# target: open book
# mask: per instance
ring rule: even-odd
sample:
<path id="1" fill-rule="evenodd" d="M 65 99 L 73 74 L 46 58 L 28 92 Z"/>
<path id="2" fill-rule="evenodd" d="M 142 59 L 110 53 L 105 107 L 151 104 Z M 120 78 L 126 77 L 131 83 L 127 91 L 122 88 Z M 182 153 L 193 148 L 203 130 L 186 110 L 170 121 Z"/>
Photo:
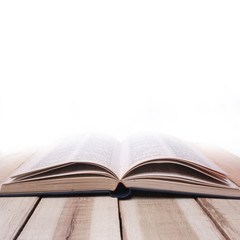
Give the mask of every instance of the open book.
<path id="1" fill-rule="evenodd" d="M 53 194 L 87 192 L 100 192 L 109 191 L 114 195 L 122 194 L 124 196 L 130 194 L 131 189 L 137 190 L 160 191 L 166 192 L 185 193 L 196 195 L 206 195 L 236 197 L 240 197 L 240 192 L 239 188 L 228 176 L 223 170 L 190 144 L 184 141 L 171 136 L 154 133 L 143 133 L 134 135 L 126 139 L 121 143 L 111 136 L 98 134 L 85 135 L 71 138 L 51 146 L 36 153 L 28 160 L 2 185 L 0 194 L 37 194 L 39 195 L 48 193 Z"/>

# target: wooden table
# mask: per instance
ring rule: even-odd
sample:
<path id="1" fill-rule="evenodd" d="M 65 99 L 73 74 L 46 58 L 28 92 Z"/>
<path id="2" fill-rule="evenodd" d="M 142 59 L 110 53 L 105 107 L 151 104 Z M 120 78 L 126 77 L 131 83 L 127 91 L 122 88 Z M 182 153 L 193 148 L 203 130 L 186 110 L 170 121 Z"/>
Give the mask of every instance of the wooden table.
<path id="1" fill-rule="evenodd" d="M 135 240 L 144 239 L 211 239 L 240 239 L 240 200 L 234 200 L 207 198 L 187 198 L 162 195 L 149 195 L 140 195 L 124 200 L 120 200 L 106 196 L 62 197 L 51 197 L 47 198 L 31 197 L 0 197 L 0 240 L 17 239 L 31 240 L 36 239 L 112 239 L 131 239 Z M 7 176 L 17 167 L 19 166 L 26 155 L 20 156 L 18 154 L 0 158 L 0 183 Z"/>

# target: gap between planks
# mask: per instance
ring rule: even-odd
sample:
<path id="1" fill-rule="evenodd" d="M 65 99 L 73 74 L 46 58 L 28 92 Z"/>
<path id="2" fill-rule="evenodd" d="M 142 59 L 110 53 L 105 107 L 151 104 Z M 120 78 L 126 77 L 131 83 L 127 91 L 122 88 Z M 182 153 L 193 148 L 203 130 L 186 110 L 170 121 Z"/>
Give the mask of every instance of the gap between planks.
<path id="1" fill-rule="evenodd" d="M 236 199 L 229 199 L 207 198 L 198 198 L 197 201 L 198 203 L 213 222 L 219 230 L 225 237 L 227 240 L 234 239 L 240 239 L 240 228 L 239 230 L 240 222 L 240 201 Z"/>
<path id="2" fill-rule="evenodd" d="M 37 206 L 39 199 L 36 197 L 16 197 L 18 198 L 12 197 L 13 198 L 7 197 L 1 197 L 0 200 L 0 239 L 8 240 L 9 239 L 16 239 L 27 222 L 34 210 Z"/>
<path id="3" fill-rule="evenodd" d="M 117 199 L 118 203 L 118 212 L 119 224 L 120 236 L 121 240 L 123 239 L 122 223 L 122 220 L 120 208 L 120 199 Z"/>
<path id="4" fill-rule="evenodd" d="M 33 207 L 31 211 L 30 211 L 22 225 L 17 232 L 14 238 L 12 239 L 15 240 L 16 240 L 21 233 L 24 228 L 34 212 L 38 205 L 41 200 L 41 197 L 39 197 Z"/>

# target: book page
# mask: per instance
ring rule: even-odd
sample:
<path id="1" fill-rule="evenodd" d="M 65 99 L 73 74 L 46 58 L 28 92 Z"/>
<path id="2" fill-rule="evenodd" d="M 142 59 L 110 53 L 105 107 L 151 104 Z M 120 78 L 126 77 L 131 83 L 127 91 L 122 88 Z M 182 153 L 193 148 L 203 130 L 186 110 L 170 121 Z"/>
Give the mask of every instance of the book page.
<path id="1" fill-rule="evenodd" d="M 37 154 L 21 169 L 16 174 L 20 174 L 27 171 L 27 172 L 59 165 L 66 164 L 70 162 L 86 162 L 98 164 L 102 165 L 114 171 L 118 168 L 117 164 L 120 164 L 118 160 L 120 155 L 120 144 L 117 140 L 110 136 L 101 134 L 89 134 L 85 135 L 74 137 L 68 139 L 57 143 L 45 150 L 41 151 Z"/>
<path id="2" fill-rule="evenodd" d="M 160 134 L 156 133 L 139 133 L 127 138 L 122 145 L 122 154 L 121 161 L 122 165 L 121 172 L 122 173 L 130 168 L 135 165 L 143 162 L 149 160 L 174 158 L 178 159 L 182 159 L 187 161 L 219 172 L 224 173 L 221 169 L 204 156 L 203 154 L 192 147 L 186 142 L 177 138 L 167 135 Z"/>
<path id="3" fill-rule="evenodd" d="M 240 157 L 233 154 L 234 153 L 229 152 L 222 148 L 218 146 L 210 144 L 196 143 L 192 145 L 195 147 L 220 167 L 226 172 L 227 172 L 229 178 L 236 184 L 240 187 Z"/>

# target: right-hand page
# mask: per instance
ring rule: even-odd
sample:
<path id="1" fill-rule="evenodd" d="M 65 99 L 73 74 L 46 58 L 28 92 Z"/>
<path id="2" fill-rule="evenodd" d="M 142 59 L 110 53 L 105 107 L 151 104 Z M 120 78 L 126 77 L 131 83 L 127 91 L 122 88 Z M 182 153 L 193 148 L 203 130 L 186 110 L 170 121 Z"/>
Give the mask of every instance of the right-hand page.
<path id="1" fill-rule="evenodd" d="M 234 153 L 229 152 L 222 148 L 211 144 L 195 143 L 192 145 L 199 150 L 210 159 L 219 166 L 227 173 L 229 178 L 236 184 L 240 187 L 240 157 L 233 154 Z"/>
<path id="2" fill-rule="evenodd" d="M 129 137 L 123 142 L 122 147 L 122 154 L 121 158 L 122 170 L 121 169 L 122 174 L 131 168 L 141 163 L 149 160 L 162 159 L 180 159 L 185 160 L 195 165 L 200 165 L 208 169 L 219 172 L 225 175 L 225 172 L 207 158 L 199 151 L 186 142 L 172 136 L 156 133 L 140 133 Z"/>

